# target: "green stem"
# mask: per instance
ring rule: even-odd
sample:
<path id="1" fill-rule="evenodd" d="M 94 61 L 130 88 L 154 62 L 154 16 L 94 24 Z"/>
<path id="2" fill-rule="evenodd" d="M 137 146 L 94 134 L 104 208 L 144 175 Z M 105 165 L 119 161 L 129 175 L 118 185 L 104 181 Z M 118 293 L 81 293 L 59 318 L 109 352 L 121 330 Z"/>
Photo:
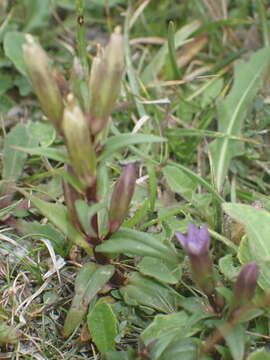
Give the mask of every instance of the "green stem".
<path id="1" fill-rule="evenodd" d="M 88 78 L 89 69 L 88 65 L 87 52 L 86 48 L 87 48 L 85 32 L 84 15 L 84 11 L 83 0 L 76 0 L 76 4 L 77 22 L 77 36 L 78 48 L 79 56 L 81 63 L 82 67 L 83 67 L 86 78 Z"/>

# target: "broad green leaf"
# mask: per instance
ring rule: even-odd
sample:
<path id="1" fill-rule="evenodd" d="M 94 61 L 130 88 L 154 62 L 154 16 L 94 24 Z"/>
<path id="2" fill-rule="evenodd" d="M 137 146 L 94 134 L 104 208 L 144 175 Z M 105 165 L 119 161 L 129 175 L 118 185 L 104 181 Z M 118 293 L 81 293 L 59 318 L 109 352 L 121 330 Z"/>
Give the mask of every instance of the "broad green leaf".
<path id="1" fill-rule="evenodd" d="M 163 142 L 167 141 L 165 138 L 157 136 L 144 134 L 132 133 L 126 133 L 128 134 L 124 134 L 116 135 L 111 137 L 106 141 L 104 150 L 99 158 L 100 162 L 102 159 L 103 161 L 107 159 L 113 155 L 116 151 L 124 147 L 137 144 L 148 143 Z"/>
<path id="2" fill-rule="evenodd" d="M 147 66 L 144 70 L 141 76 L 141 79 L 145 85 L 146 85 L 157 77 L 157 76 L 164 64 L 169 51 L 167 42 L 160 49 L 153 58 L 151 62 Z M 180 46 L 184 44 L 185 40 L 190 36 L 199 28 L 200 24 L 198 21 L 194 21 L 184 26 L 176 32 L 174 36 L 175 42 L 175 49 L 179 48 Z"/>
<path id="3" fill-rule="evenodd" d="M 22 50 L 22 46 L 25 42 L 25 34 L 13 31 L 12 32 L 8 32 L 5 34 L 4 41 L 4 47 L 5 55 L 13 62 L 16 67 L 22 74 L 26 76 L 27 75 L 25 62 L 24 59 Z"/>
<path id="4" fill-rule="evenodd" d="M 228 254 L 219 259 L 219 268 L 223 275 L 228 279 L 232 281 L 236 280 L 237 277 L 240 271 L 240 266 L 236 267 L 233 262 L 233 258 L 232 254 Z"/>
<path id="5" fill-rule="evenodd" d="M 241 154 L 242 148 L 242 143 L 239 141 L 228 139 L 232 135 L 241 137 L 242 126 L 251 102 L 252 102 L 258 90 L 269 63 L 270 57 L 270 48 L 268 47 L 260 50 L 251 56 L 248 62 L 242 60 L 238 62 L 235 68 L 234 82 L 231 90 L 228 96 L 219 104 L 218 111 L 218 131 L 225 133 L 228 137 L 214 140 L 210 145 L 210 150 L 216 187 L 219 192 L 222 190 L 223 184 L 228 171 L 231 159 Z"/>
<path id="6" fill-rule="evenodd" d="M 7 325 L 4 321 L 0 320 L 0 344 L 14 344 L 18 342 L 18 330 L 13 327 Z"/>
<path id="7" fill-rule="evenodd" d="M 75 295 L 73 299 L 72 303 L 67 315 L 64 326 L 64 336 L 66 337 L 70 335 L 81 322 L 87 311 L 89 305 L 92 300 L 103 287 L 112 276 L 115 270 L 113 266 L 109 265 L 99 266 L 93 263 L 86 263 L 79 272 L 75 281 Z"/>
<path id="8" fill-rule="evenodd" d="M 13 146 L 13 149 L 30 154 L 30 155 L 34 155 L 43 156 L 50 159 L 65 163 L 65 164 L 69 164 L 70 162 L 67 152 L 63 149 L 54 148 L 50 147 L 40 147 L 30 148 L 19 146 Z"/>
<path id="9" fill-rule="evenodd" d="M 14 145 L 23 146 L 36 146 L 36 142 L 29 134 L 25 125 L 21 124 L 17 124 L 9 133 L 4 139 L 3 162 L 3 166 L 2 179 L 9 183 L 13 183 L 18 179 L 21 174 L 26 156 L 26 155 L 19 151 L 14 149 Z"/>
<path id="10" fill-rule="evenodd" d="M 85 240 L 83 236 L 73 225 L 71 219 L 65 206 L 60 204 L 46 202 L 33 195 L 31 195 L 24 191 L 20 190 L 24 196 L 28 198 L 38 209 L 41 213 L 49 219 L 53 225 L 61 231 L 64 235 L 68 237 L 71 242 L 69 245 L 70 248 L 72 244 L 76 244 L 80 246 L 90 255 L 92 255 L 92 250 Z"/>
<path id="11" fill-rule="evenodd" d="M 199 349 L 196 343 L 192 338 L 186 339 L 178 339 L 176 338 L 166 349 L 166 351 L 163 351 L 162 355 L 157 357 L 155 355 L 150 359 L 155 360 L 161 360 L 176 359 L 193 360 L 198 359 L 199 353 Z M 200 360 L 205 360 L 202 358 L 200 358 Z"/>
<path id="12" fill-rule="evenodd" d="M 156 310 L 163 313 L 169 313 L 174 312 L 177 310 L 179 299 L 177 295 L 167 287 L 156 281 L 150 278 L 145 277 L 135 272 L 130 275 L 130 277 L 127 282 L 127 285 L 121 288 L 120 292 L 124 299 L 127 304 L 133 306 L 145 306 Z"/>
<path id="13" fill-rule="evenodd" d="M 270 360 L 270 352 L 267 352 L 265 348 L 262 348 L 256 351 L 251 353 L 247 358 L 247 360 Z"/>
<path id="14" fill-rule="evenodd" d="M 138 267 L 140 272 L 144 275 L 151 277 L 159 281 L 170 284 L 175 284 L 179 282 L 181 278 L 182 272 L 180 264 L 171 264 L 168 262 L 160 259 L 149 257 L 144 257 L 142 261 L 140 262 Z"/>
<path id="15" fill-rule="evenodd" d="M 97 245 L 96 251 L 106 253 L 122 253 L 140 256 L 148 256 L 164 260 L 164 261 L 169 263 L 174 264 L 178 263 L 178 257 L 176 253 L 173 249 L 158 239 L 146 233 L 140 232 L 135 230 L 122 228 L 111 236 L 109 240 L 98 246 Z"/>
<path id="16" fill-rule="evenodd" d="M 192 180 L 198 185 L 200 185 L 205 188 L 208 192 L 212 194 L 213 198 L 219 203 L 225 202 L 224 201 L 224 200 L 218 193 L 214 188 L 214 187 L 201 177 L 187 167 L 184 166 L 180 164 L 178 164 L 174 162 L 170 162 L 170 165 L 175 166 L 173 167 L 180 169 L 183 173 L 184 171 L 185 175 L 189 176 L 191 180 Z"/>
<path id="17" fill-rule="evenodd" d="M 117 335 L 117 320 L 109 304 L 105 302 L 98 302 L 95 306 L 89 313 L 87 317 L 87 321 L 88 327 L 91 337 L 96 345 L 101 354 L 104 354 L 109 351 L 115 349 L 115 338 Z"/>
<path id="18" fill-rule="evenodd" d="M 269 238 L 270 228 L 270 213 L 264 210 L 259 210 L 249 205 L 232 203 L 227 203 L 223 205 L 224 211 L 233 218 L 244 224 L 247 233 L 248 239 L 245 244 L 245 248 L 240 246 L 241 253 L 240 260 L 245 258 L 249 261 L 256 261 L 260 268 L 260 275 L 258 281 L 259 285 L 265 290 L 269 291 L 270 287 L 270 275 L 269 268 L 270 248 Z M 243 248 L 246 254 L 243 255 Z"/>
<path id="19" fill-rule="evenodd" d="M 232 356 L 234 360 L 243 360 L 245 347 L 245 327 L 242 325 L 238 324 L 228 331 L 223 331 L 223 326 L 219 327 L 219 330 L 222 334 L 230 350 Z"/>
<path id="20" fill-rule="evenodd" d="M 148 345 L 155 340 L 159 339 L 164 333 L 172 330 L 173 329 L 177 329 L 178 333 L 181 333 L 186 327 L 188 323 L 189 315 L 185 311 L 181 311 L 176 313 L 165 315 L 156 315 L 154 319 L 148 327 L 142 332 L 141 337 L 144 343 Z"/>
<path id="21" fill-rule="evenodd" d="M 126 351 L 110 351 L 105 355 L 106 360 L 138 360 L 135 350 L 131 348 L 130 348 Z"/>
<path id="22" fill-rule="evenodd" d="M 192 197 L 193 194 L 197 186 L 197 184 L 188 176 L 180 169 L 173 166 L 168 165 L 163 168 L 163 172 L 166 180 L 171 190 L 179 194 L 188 201 L 191 201 Z"/>
<path id="23" fill-rule="evenodd" d="M 32 137 L 36 139 L 41 146 L 42 147 L 47 147 L 51 145 L 55 140 L 56 136 L 56 132 L 54 128 L 50 123 L 46 122 L 36 122 L 32 121 L 34 122 L 29 122 L 28 127 L 29 130 Z"/>

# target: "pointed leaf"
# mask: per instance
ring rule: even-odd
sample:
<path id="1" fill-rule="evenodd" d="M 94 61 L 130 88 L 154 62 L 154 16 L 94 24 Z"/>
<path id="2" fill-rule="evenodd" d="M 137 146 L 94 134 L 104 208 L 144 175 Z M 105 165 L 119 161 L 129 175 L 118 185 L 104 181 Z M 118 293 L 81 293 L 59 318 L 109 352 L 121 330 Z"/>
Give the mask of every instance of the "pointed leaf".
<path id="1" fill-rule="evenodd" d="M 244 224 L 248 237 L 245 243 L 245 247 L 240 246 L 241 253 L 240 260 L 246 258 L 247 262 L 254 261 L 259 265 L 260 271 L 260 275 L 258 281 L 259 284 L 264 290 L 269 291 L 270 287 L 270 277 L 269 266 L 270 250 L 269 235 L 270 213 L 261 209 L 260 210 L 248 205 L 232 203 L 227 203 L 223 205 L 224 211 L 233 218 Z M 245 255 L 241 254 L 244 250 Z"/>
<path id="2" fill-rule="evenodd" d="M 163 168 L 163 172 L 166 180 L 171 190 L 179 194 L 188 201 L 191 201 L 193 194 L 197 187 L 197 184 L 180 169 L 173 166 L 167 166 Z"/>
<path id="3" fill-rule="evenodd" d="M 178 263 L 178 257 L 176 253 L 173 249 L 158 239 L 146 233 L 141 232 L 129 229 L 122 228 L 111 236 L 109 240 L 98 246 L 97 245 L 96 251 L 106 253 L 123 253 L 141 256 L 148 256 L 160 259 L 162 259 L 166 262 L 173 264 Z"/>
<path id="4" fill-rule="evenodd" d="M 105 144 L 105 148 L 100 157 L 99 156 L 99 160 L 105 160 L 112 156 L 115 152 L 124 147 L 130 146 L 130 145 L 146 143 L 164 142 L 167 141 L 165 138 L 157 136 L 144 134 L 130 133 L 126 133 L 128 134 L 122 134 L 113 136 L 108 139 Z"/>
<path id="5" fill-rule="evenodd" d="M 120 292 L 124 299 L 127 304 L 133 306 L 145 306 L 156 310 L 160 312 L 167 313 L 175 312 L 178 306 L 179 299 L 177 295 L 167 287 L 156 281 L 152 279 L 143 276 L 138 273 L 134 272 L 127 281 L 127 285 L 121 288 Z"/>
<path id="6" fill-rule="evenodd" d="M 182 273 L 182 268 L 181 270 L 180 264 L 171 264 L 167 261 L 155 258 L 149 257 L 144 257 L 142 261 L 139 264 L 139 270 L 142 274 L 147 276 L 152 277 L 157 280 L 169 284 L 176 284 L 180 281 Z"/>
<path id="7" fill-rule="evenodd" d="M 3 162 L 3 168 L 2 179 L 6 181 L 11 183 L 16 181 L 19 177 L 22 171 L 26 156 L 26 155 L 19 151 L 14 149 L 14 145 L 26 146 L 30 146 L 36 144 L 35 140 L 28 135 L 27 127 L 23 124 L 17 124 L 9 133 L 4 139 Z"/>
<path id="8" fill-rule="evenodd" d="M 8 32 L 5 34 L 4 41 L 4 47 L 5 55 L 13 62 L 16 67 L 22 74 L 26 76 L 27 75 L 26 66 L 24 60 L 22 48 L 22 46 L 25 42 L 25 34 L 13 31 L 12 32 Z"/>
<path id="9" fill-rule="evenodd" d="M 151 62 L 147 66 L 144 70 L 141 77 L 141 78 L 145 85 L 154 80 L 160 71 L 164 64 L 169 51 L 168 45 L 166 42 L 160 49 L 153 58 Z M 186 39 L 190 36 L 199 28 L 200 24 L 198 21 L 194 21 L 184 26 L 176 32 L 174 36 L 175 44 L 175 50 L 182 45 Z"/>
<path id="10" fill-rule="evenodd" d="M 240 60 L 235 67 L 235 77 L 233 86 L 228 96 L 220 104 L 218 108 L 219 118 L 219 132 L 225 133 L 228 137 L 217 139 L 211 143 L 210 148 L 216 185 L 219 192 L 221 191 L 232 158 L 241 154 L 241 147 L 242 143 L 236 140 L 231 140 L 229 136 L 241 136 L 241 132 L 244 120 L 251 102 L 252 102 L 258 90 L 270 60 L 270 48 L 268 47 L 260 50 L 251 56 L 248 62 Z"/>
<path id="11" fill-rule="evenodd" d="M 105 205 L 104 203 L 98 203 L 91 206 L 88 206 L 86 202 L 82 200 L 76 200 L 75 202 L 75 206 L 79 220 L 82 226 L 84 231 L 90 236 L 96 236 L 96 234 L 91 225 L 91 220 L 94 215 L 106 206 Z"/>
<path id="12" fill-rule="evenodd" d="M 28 198 L 39 210 L 39 211 L 51 221 L 54 226 L 58 228 L 61 232 L 69 238 L 71 242 L 70 247 L 74 243 L 84 248 L 85 251 L 90 255 L 92 255 L 92 250 L 85 240 L 83 236 L 73 225 L 71 219 L 65 206 L 60 204 L 46 202 L 33 195 L 31 195 L 24 191 L 20 190 L 24 196 Z"/>
<path id="13" fill-rule="evenodd" d="M 75 295 L 73 299 L 71 307 L 68 312 L 65 322 L 64 327 L 64 336 L 66 337 L 70 335 L 81 322 L 83 318 L 87 312 L 88 306 L 92 300 L 103 287 L 111 277 L 113 275 L 115 268 L 111 265 L 99 266 L 93 263 L 86 263 L 83 267 L 79 272 L 76 279 L 75 284 Z"/>
<path id="14" fill-rule="evenodd" d="M 115 338 L 117 335 L 117 320 L 109 304 L 105 302 L 98 302 L 95 306 L 89 313 L 87 317 L 87 322 L 90 334 L 93 340 L 101 354 L 104 354 L 110 350 L 115 350 Z"/>
<path id="15" fill-rule="evenodd" d="M 243 360 L 245 347 L 245 329 L 243 325 L 238 324 L 228 331 L 222 331 L 223 327 L 218 328 L 221 332 L 230 350 L 232 356 L 234 360 Z"/>
<path id="16" fill-rule="evenodd" d="M 49 147 L 40 147 L 30 148 L 18 146 L 13 146 L 12 148 L 18 151 L 24 152 L 33 155 L 43 156 L 49 159 L 50 159 L 65 163 L 65 164 L 69 164 L 70 162 L 68 155 L 64 149 L 61 149 Z"/>

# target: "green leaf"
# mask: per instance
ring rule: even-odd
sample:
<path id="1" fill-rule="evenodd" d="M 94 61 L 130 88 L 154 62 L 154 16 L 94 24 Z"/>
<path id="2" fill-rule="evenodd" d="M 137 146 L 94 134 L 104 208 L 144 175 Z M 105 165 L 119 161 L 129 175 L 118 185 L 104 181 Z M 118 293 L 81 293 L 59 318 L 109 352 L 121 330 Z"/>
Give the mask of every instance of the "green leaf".
<path id="1" fill-rule="evenodd" d="M 232 281 L 236 280 L 237 277 L 240 271 L 240 267 L 238 266 L 239 267 L 234 266 L 232 254 L 227 254 L 219 260 L 219 268 L 223 275 L 228 279 Z"/>
<path id="2" fill-rule="evenodd" d="M 115 269 L 112 265 L 99 266 L 93 263 L 88 263 L 83 266 L 79 272 L 75 281 L 75 295 L 73 299 L 72 303 L 67 315 L 64 326 L 64 336 L 66 337 L 70 335 L 81 322 L 87 311 L 89 305 L 92 300 L 97 294 L 104 286 L 114 273 Z"/>
<path id="3" fill-rule="evenodd" d="M 146 85 L 157 77 L 157 76 L 164 64 L 169 51 L 167 42 L 160 49 L 153 58 L 151 62 L 147 66 L 144 70 L 141 76 L 141 79 L 145 85 Z M 194 21 L 184 26 L 176 32 L 174 36 L 175 42 L 175 49 L 179 48 L 180 46 L 184 44 L 185 40 L 190 36 L 199 28 L 200 24 L 198 21 Z"/>
<path id="4" fill-rule="evenodd" d="M 28 123 L 28 128 L 32 137 L 36 139 L 39 144 L 43 147 L 47 147 L 51 145 L 55 140 L 56 136 L 56 132 L 54 128 L 50 123 L 46 122 L 34 122 L 34 121 Z"/>
<path id="5" fill-rule="evenodd" d="M 90 255 L 92 255 L 92 250 L 89 245 L 85 240 L 83 236 L 73 225 L 71 219 L 65 206 L 60 204 L 46 202 L 33 195 L 31 195 L 24 191 L 20 189 L 24 196 L 28 198 L 38 209 L 41 213 L 49 219 L 55 227 L 59 229 L 64 235 L 68 237 L 71 242 L 69 245 L 70 248 L 72 244 L 76 244 L 80 246 Z"/>
<path id="6" fill-rule="evenodd" d="M 120 292 L 124 299 L 127 304 L 133 306 L 145 306 L 149 308 L 154 309 L 160 312 L 167 313 L 175 312 L 177 309 L 180 296 L 179 297 L 169 288 L 154 280 L 143 276 L 138 273 L 133 272 L 127 282 L 127 285 L 121 288 Z"/>
<path id="7" fill-rule="evenodd" d="M 25 146 L 29 146 L 36 145 L 36 141 L 30 137 L 28 132 L 26 126 L 22 124 L 17 124 L 9 133 L 4 139 L 3 162 L 3 166 L 2 179 L 9 183 L 17 182 L 16 181 L 20 176 L 22 171 L 26 156 L 22 153 L 14 149 L 14 145 Z"/>
<path id="8" fill-rule="evenodd" d="M 144 134 L 130 133 L 126 133 L 128 134 L 124 134 L 116 135 L 111 137 L 106 141 L 104 150 L 99 158 L 100 162 L 101 160 L 103 161 L 111 157 L 115 152 L 121 148 L 136 144 L 148 143 L 163 142 L 167 141 L 165 138 L 157 136 Z"/>
<path id="9" fill-rule="evenodd" d="M 0 320 L 0 344 L 6 344 L 11 343 L 9 344 L 14 344 L 18 342 L 18 330 L 13 327 L 7 325 L 4 321 Z"/>
<path id="10" fill-rule="evenodd" d="M 270 213 L 264 210 L 260 210 L 248 205 L 232 203 L 227 203 L 223 205 L 224 211 L 233 218 L 244 224 L 247 233 L 248 239 L 245 245 L 247 252 L 246 258 L 248 261 L 256 261 L 260 268 L 260 275 L 258 281 L 259 284 L 264 290 L 269 291 L 270 287 L 270 279 L 269 264 L 270 252 L 269 233 Z M 239 258 L 243 260 L 243 253 Z M 239 248 L 243 251 L 243 248 Z"/>
<path id="11" fill-rule="evenodd" d="M 175 251 L 164 243 L 158 239 L 146 233 L 141 232 L 130 229 L 122 228 L 111 236 L 109 240 L 98 246 L 97 245 L 96 251 L 106 253 L 122 253 L 135 255 L 140 256 L 148 256 L 164 260 L 164 261 L 169 263 L 174 264 L 178 263 L 178 257 Z"/>
<path id="12" fill-rule="evenodd" d="M 151 211 L 154 211 L 155 207 L 155 203 L 157 198 L 158 185 L 157 184 L 157 178 L 155 168 L 153 164 L 149 162 L 147 164 L 147 171 L 149 178 L 149 190 L 150 194 L 149 199 Z"/>
<path id="13" fill-rule="evenodd" d="M 244 119 L 245 119 L 248 109 L 258 90 L 270 60 L 270 48 L 263 48 L 251 56 L 248 62 L 243 61 L 239 61 L 235 68 L 235 77 L 233 86 L 228 96 L 220 104 L 218 108 L 219 118 L 218 130 L 229 136 L 222 139 L 215 139 L 210 145 L 210 150 L 216 186 L 218 191 L 220 192 L 229 168 L 230 162 L 232 158 L 241 154 L 242 148 L 242 143 L 239 141 L 228 139 L 232 135 L 240 137 Z"/>
<path id="14" fill-rule="evenodd" d="M 179 68 L 177 64 L 177 56 L 175 46 L 175 42 L 174 25 L 173 21 L 171 21 L 169 22 L 168 31 L 168 43 L 169 57 L 175 80 L 179 80 L 181 78 L 181 74 Z"/>
<path id="15" fill-rule="evenodd" d="M 166 261 L 160 259 L 149 257 L 144 257 L 142 261 L 140 262 L 138 267 L 140 272 L 144 275 L 152 277 L 157 280 L 165 283 L 172 284 L 176 284 L 180 281 L 182 273 L 182 268 L 181 270 L 180 264 L 173 264 L 173 265 Z"/>
<path id="16" fill-rule="evenodd" d="M 109 351 L 115 349 L 115 338 L 117 335 L 117 320 L 109 304 L 105 302 L 98 302 L 95 306 L 89 313 L 87 317 L 87 322 L 90 334 L 93 340 L 101 354 L 104 354 Z"/>
<path id="17" fill-rule="evenodd" d="M 22 46 L 25 42 L 25 34 L 17 32 L 8 32 L 5 34 L 4 41 L 4 48 L 5 54 L 14 64 L 18 71 L 19 70 L 25 77 L 27 74 L 26 67 L 23 55 Z"/>
<path id="18" fill-rule="evenodd" d="M 268 352 L 263 348 L 260 349 L 256 351 L 251 353 L 247 358 L 247 360 L 270 360 L 270 353 Z"/>
<path id="19" fill-rule="evenodd" d="M 171 165 L 181 170 L 185 173 L 185 175 L 189 176 L 191 180 L 192 180 L 198 185 L 200 185 L 205 188 L 208 192 L 212 194 L 213 198 L 219 203 L 225 202 L 224 201 L 224 200 L 214 188 L 214 187 L 201 177 L 199 176 L 194 172 L 188 168 L 180 164 L 178 164 L 174 162 L 170 162 Z"/>
<path id="20" fill-rule="evenodd" d="M 177 329 L 178 334 L 182 333 L 182 337 L 183 336 L 187 335 L 183 333 L 183 329 L 186 329 L 188 322 L 189 316 L 184 310 L 179 312 L 167 315 L 156 315 L 154 319 L 148 327 L 142 332 L 141 337 L 146 346 L 152 342 L 158 339 L 165 333 L 173 329 Z"/>
<path id="21" fill-rule="evenodd" d="M 28 18 L 25 24 L 24 31 L 27 32 L 33 32 L 34 29 L 48 26 L 48 21 L 51 13 L 50 2 L 49 0 L 42 0 L 41 2 L 29 0 L 25 0 L 25 7 L 27 8 L 27 12 Z"/>
<path id="22" fill-rule="evenodd" d="M 75 201 L 75 206 L 78 217 L 84 231 L 90 236 L 97 236 L 91 225 L 91 220 L 94 215 L 106 206 L 105 205 L 104 203 L 98 203 L 91 206 L 88 206 L 86 202 L 84 200 L 80 200 L 80 199 Z"/>
<path id="23" fill-rule="evenodd" d="M 37 222 L 36 222 L 23 221 L 19 223 L 22 224 L 24 228 L 26 228 L 28 232 L 35 233 L 30 235 L 33 237 L 36 235 L 36 236 L 43 237 L 51 241 L 52 244 L 56 253 L 61 255 L 62 256 L 66 257 L 68 255 L 69 247 L 66 238 L 50 224 L 41 224 Z"/>
<path id="24" fill-rule="evenodd" d="M 238 324 L 228 331 L 223 331 L 223 326 L 219 327 L 219 330 L 222 334 L 230 350 L 232 356 L 234 360 L 242 360 L 244 355 L 245 345 L 245 327 L 242 325 Z"/>
<path id="25" fill-rule="evenodd" d="M 50 159 L 61 162 L 67 164 L 71 163 L 70 162 L 68 155 L 64 149 L 61 149 L 49 147 L 40 147 L 30 148 L 18 146 L 13 146 L 12 148 L 18 151 L 24 152 L 33 155 L 43 156 Z"/>
<path id="26" fill-rule="evenodd" d="M 176 166 L 168 166 L 170 165 L 163 167 L 163 172 L 166 180 L 171 190 L 179 194 L 188 201 L 191 201 L 192 197 L 193 194 L 197 186 L 197 184 L 188 176 L 180 169 L 175 167 Z"/>

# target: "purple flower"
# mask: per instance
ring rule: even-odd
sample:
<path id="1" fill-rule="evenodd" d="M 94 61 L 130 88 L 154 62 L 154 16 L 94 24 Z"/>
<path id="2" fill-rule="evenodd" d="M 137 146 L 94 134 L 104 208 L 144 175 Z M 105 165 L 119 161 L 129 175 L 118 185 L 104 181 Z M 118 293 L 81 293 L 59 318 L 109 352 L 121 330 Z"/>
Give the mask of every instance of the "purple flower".
<path id="1" fill-rule="evenodd" d="M 210 238 L 207 227 L 206 225 L 202 225 L 201 227 L 197 227 L 193 223 L 189 223 L 188 231 L 187 235 L 185 235 L 180 232 L 176 232 L 176 236 L 181 245 L 188 255 L 194 255 L 194 256 L 207 253 L 209 252 Z"/>
<path id="2" fill-rule="evenodd" d="M 210 243 L 210 238 L 206 224 L 200 227 L 196 227 L 193 223 L 190 223 L 188 229 L 187 235 L 185 235 L 180 232 L 176 232 L 176 236 L 181 245 L 189 257 L 193 277 L 197 284 L 204 293 L 209 297 L 213 296 L 215 289 L 215 281 L 213 271 L 213 266 L 211 257 L 209 249 Z"/>

